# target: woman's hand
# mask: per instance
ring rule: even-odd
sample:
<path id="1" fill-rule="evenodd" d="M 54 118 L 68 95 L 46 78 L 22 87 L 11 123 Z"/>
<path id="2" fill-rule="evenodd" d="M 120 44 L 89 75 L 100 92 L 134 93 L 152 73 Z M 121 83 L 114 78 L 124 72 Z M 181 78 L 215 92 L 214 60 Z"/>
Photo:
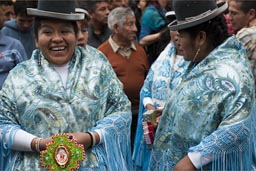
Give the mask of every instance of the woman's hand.
<path id="1" fill-rule="evenodd" d="M 161 116 L 162 112 L 163 109 L 156 109 L 153 105 L 149 104 L 147 104 L 146 107 L 148 111 L 147 111 L 143 114 L 145 118 L 143 119 L 145 119 L 142 123 L 144 139 L 146 143 L 147 144 L 151 146 L 151 144 L 153 144 L 155 133 Z M 148 115 L 150 116 L 147 116 Z"/>
<path id="2" fill-rule="evenodd" d="M 160 120 L 160 118 L 162 114 L 163 109 L 162 107 L 160 108 L 156 108 L 151 104 L 147 104 L 146 107 L 147 110 L 154 110 L 155 122 L 152 122 L 152 124 L 154 132 L 154 134 L 156 130 L 159 122 Z M 143 125 L 145 129 L 146 124 L 144 123 Z"/>
<path id="3" fill-rule="evenodd" d="M 188 156 L 186 156 L 180 160 L 176 165 L 173 170 L 174 171 L 195 171 L 196 169 L 191 161 Z"/>
<path id="4" fill-rule="evenodd" d="M 82 144 L 84 146 L 84 150 L 85 149 L 89 148 L 92 144 L 92 140 L 89 134 L 87 133 L 81 132 L 78 132 L 74 133 L 68 133 L 68 134 L 72 140 L 72 137 L 78 144 Z"/>
<path id="5" fill-rule="evenodd" d="M 156 114 L 156 129 L 158 125 L 159 124 L 160 118 L 162 114 L 163 110 L 163 108 L 158 108 L 155 110 Z"/>
<path id="6" fill-rule="evenodd" d="M 47 144 L 53 141 L 52 137 L 47 137 L 49 138 L 42 138 L 39 143 L 40 152 L 41 151 L 42 151 L 46 149 Z"/>
<path id="7" fill-rule="evenodd" d="M 52 137 L 44 138 L 40 138 L 36 137 L 32 140 L 31 145 L 31 149 L 34 151 L 39 153 L 41 151 L 45 150 L 48 143 L 52 142 L 53 138 L 52 140 Z"/>
<path id="8" fill-rule="evenodd" d="M 100 137 L 98 133 L 96 132 L 90 132 L 92 135 L 92 137 L 87 133 L 81 132 L 78 132 L 74 133 L 68 133 L 69 136 L 77 141 L 78 144 L 83 144 L 84 148 L 86 149 L 92 146 L 93 145 L 97 145 L 100 141 Z M 93 136 L 95 138 L 92 138 Z"/>

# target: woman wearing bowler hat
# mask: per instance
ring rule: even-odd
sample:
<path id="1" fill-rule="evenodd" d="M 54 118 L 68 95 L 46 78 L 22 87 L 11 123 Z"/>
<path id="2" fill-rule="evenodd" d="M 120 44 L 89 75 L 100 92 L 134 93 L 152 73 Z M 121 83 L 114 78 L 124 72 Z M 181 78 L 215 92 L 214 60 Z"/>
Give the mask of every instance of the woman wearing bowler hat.
<path id="1" fill-rule="evenodd" d="M 214 170 L 218 171 L 223 170 L 238 171 L 252 170 L 252 154 L 251 143 L 253 135 L 252 126 L 252 115 L 251 111 L 254 103 L 254 84 L 249 62 L 246 56 L 246 51 L 240 42 L 233 36 L 229 36 L 223 13 L 227 8 L 227 4 L 217 7 L 215 0 L 200 0 L 196 1 L 184 0 L 173 0 L 173 6 L 177 20 L 169 25 L 170 30 L 178 30 L 180 34 L 180 44 L 184 54 L 184 59 L 190 63 L 182 75 L 182 79 L 180 83 L 173 92 L 164 109 L 157 129 L 153 148 L 151 154 L 149 170 L 166 170 L 183 171 L 204 170 Z"/>
<path id="2" fill-rule="evenodd" d="M 84 14 L 75 13 L 75 0 L 56 1 L 38 0 L 38 9 L 30 8 L 26 9 L 29 15 L 35 16 L 35 40 L 38 49 L 34 50 L 31 59 L 20 64 L 10 72 L 0 93 L 0 170 L 34 170 L 42 170 L 46 168 L 53 170 L 101 170 L 132 170 L 130 144 L 131 105 L 123 91 L 123 87 L 105 56 L 96 49 L 86 50 L 82 47 L 77 47 L 77 26 L 76 21 L 84 19 Z"/>

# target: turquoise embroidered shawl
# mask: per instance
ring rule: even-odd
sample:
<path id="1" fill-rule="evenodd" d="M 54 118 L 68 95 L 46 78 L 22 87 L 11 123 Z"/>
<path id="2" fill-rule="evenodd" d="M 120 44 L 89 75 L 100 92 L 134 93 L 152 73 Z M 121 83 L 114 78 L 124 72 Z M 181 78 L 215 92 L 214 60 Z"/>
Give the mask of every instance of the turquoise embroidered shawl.
<path id="1" fill-rule="evenodd" d="M 102 129 L 103 143 L 85 151 L 86 155 L 86 160 L 80 163 L 80 170 L 132 170 L 132 164 L 130 146 L 130 130 L 131 118 L 130 103 L 123 91 L 123 86 L 116 76 L 111 66 L 103 54 L 97 50 L 91 48 L 89 52 L 82 48 L 77 47 L 74 55 L 70 63 L 67 80 L 66 89 L 63 85 L 59 75 L 52 66 L 42 55 L 39 50 L 35 50 L 31 59 L 19 65 L 11 71 L 0 94 L 0 170 L 34 170 L 43 170 L 40 165 L 39 154 L 32 152 L 23 152 L 11 150 L 12 144 L 14 140 L 13 137 L 18 129 L 20 128 L 36 136 L 45 138 L 57 133 L 72 132 L 80 132 L 92 131 L 96 129 Z M 41 65 L 37 64 L 40 57 L 41 59 Z M 10 135 L 7 140 L 6 136 L 9 131 Z"/>
<path id="2" fill-rule="evenodd" d="M 202 156 L 211 156 L 213 162 L 202 168 L 209 170 L 250 170 L 252 166 L 251 134 L 255 133 L 251 131 L 251 112 L 254 101 L 254 81 L 245 50 L 241 43 L 232 36 L 221 45 L 215 49 L 203 60 L 195 66 L 192 62 L 182 76 L 182 80 L 179 85 L 173 92 L 165 107 L 157 131 L 151 156 L 149 170 L 172 170 L 178 161 L 182 159 L 189 152 L 200 152 Z"/>
<path id="3" fill-rule="evenodd" d="M 155 107 L 164 107 L 165 103 L 170 96 L 172 90 L 177 86 L 179 82 L 184 69 L 188 62 L 184 61 L 183 59 L 179 60 L 176 56 L 176 50 L 174 44 L 170 43 L 159 56 L 155 62 L 152 65 L 150 69 L 140 93 L 140 101 L 138 121 L 135 139 L 134 144 L 134 148 L 132 157 L 136 170 L 147 170 L 149 162 L 151 152 L 147 146 L 144 140 L 143 135 L 142 123 L 143 119 L 143 114 L 145 111 L 144 105 L 142 104 L 142 100 L 146 97 L 150 97 L 153 102 Z M 177 67 L 176 69 L 174 66 L 175 62 Z"/>

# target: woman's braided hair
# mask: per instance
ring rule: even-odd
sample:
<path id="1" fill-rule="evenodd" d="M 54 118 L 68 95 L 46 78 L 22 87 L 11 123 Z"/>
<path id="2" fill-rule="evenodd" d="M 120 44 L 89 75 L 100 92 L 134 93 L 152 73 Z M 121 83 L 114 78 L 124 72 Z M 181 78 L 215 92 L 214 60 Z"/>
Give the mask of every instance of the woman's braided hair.
<path id="1" fill-rule="evenodd" d="M 220 15 L 208 21 L 193 27 L 185 29 L 182 31 L 188 32 L 191 38 L 194 40 L 200 31 L 202 31 L 206 32 L 208 44 L 214 48 L 215 48 L 218 46 L 227 39 L 230 35 L 228 34 L 228 30 L 226 20 L 223 14 Z"/>

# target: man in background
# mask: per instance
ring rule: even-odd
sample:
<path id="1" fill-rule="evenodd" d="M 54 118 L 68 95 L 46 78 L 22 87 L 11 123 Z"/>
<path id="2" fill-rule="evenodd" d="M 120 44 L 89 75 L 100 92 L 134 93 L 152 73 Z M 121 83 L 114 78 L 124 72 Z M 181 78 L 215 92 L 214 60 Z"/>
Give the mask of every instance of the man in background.
<path id="1" fill-rule="evenodd" d="M 90 45 L 96 48 L 109 38 L 109 37 L 111 33 L 108 27 L 107 22 L 109 12 L 109 5 L 108 0 L 99 0 L 95 1 L 87 1 L 86 4 L 87 7 L 85 8 L 88 10 L 90 17 L 90 22 L 88 30 L 88 45 Z"/>
<path id="2" fill-rule="evenodd" d="M 2 28 L 5 22 L 14 18 L 15 16 L 13 4 L 14 3 L 10 0 L 0 0 L 0 17 L 1 15 L 0 22 L 0 29 Z"/>
<path id="3" fill-rule="evenodd" d="M 108 18 L 108 25 L 112 33 L 108 40 L 106 41 L 100 46 L 97 48 L 107 57 L 115 72 L 120 81 L 122 82 L 124 87 L 124 91 L 128 97 L 131 102 L 132 106 L 132 112 L 133 116 L 132 118 L 131 133 L 131 137 L 132 149 L 136 130 L 138 114 L 140 97 L 140 90 L 143 85 L 145 79 L 149 68 L 146 53 L 143 48 L 135 42 L 137 29 L 136 26 L 136 19 L 134 13 L 131 8 L 117 7 L 111 11 Z"/>
<path id="4" fill-rule="evenodd" d="M 1 31 L 2 33 L 6 35 L 14 38 L 20 41 L 24 47 L 26 51 L 27 56 L 30 58 L 32 51 L 36 48 L 34 39 L 33 26 L 34 17 L 30 16 L 27 15 L 26 8 L 32 8 L 36 7 L 38 1 L 34 0 L 19 0 L 14 3 L 14 9 L 16 17 L 15 19 L 5 22 L 4 26 Z"/>
<path id="5" fill-rule="evenodd" d="M 111 0 L 109 1 L 110 5 L 110 10 L 112 10 L 117 7 L 129 7 L 129 0 Z"/>
<path id="6" fill-rule="evenodd" d="M 256 33 L 256 1 L 254 0 L 230 0 L 229 3 L 229 14 L 230 22 L 234 31 L 236 32 L 236 35 L 237 39 L 241 41 L 245 47 L 247 51 L 247 55 L 250 62 L 251 67 L 254 77 L 254 81 L 256 86 Z"/>

